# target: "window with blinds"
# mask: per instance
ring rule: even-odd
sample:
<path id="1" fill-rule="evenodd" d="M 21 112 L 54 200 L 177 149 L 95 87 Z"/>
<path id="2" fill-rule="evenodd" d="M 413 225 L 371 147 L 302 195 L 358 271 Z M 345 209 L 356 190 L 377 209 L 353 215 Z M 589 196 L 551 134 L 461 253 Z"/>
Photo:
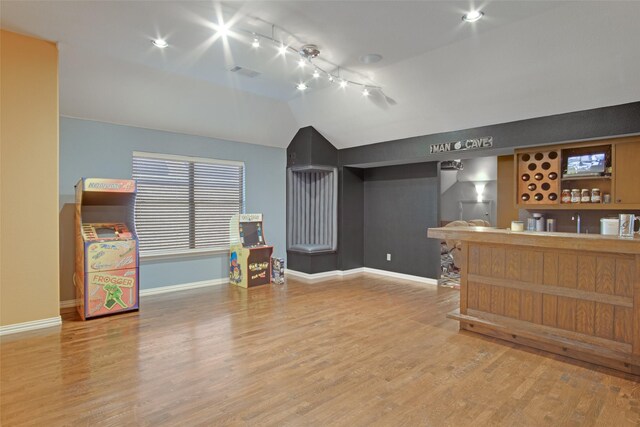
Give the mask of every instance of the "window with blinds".
<path id="1" fill-rule="evenodd" d="M 210 159 L 148 153 L 133 152 L 132 177 L 137 180 L 137 192 L 135 212 L 136 230 L 139 238 L 141 255 L 158 255 L 200 252 L 210 250 L 227 250 L 229 246 L 229 223 L 232 215 L 244 212 L 244 163 Z"/>

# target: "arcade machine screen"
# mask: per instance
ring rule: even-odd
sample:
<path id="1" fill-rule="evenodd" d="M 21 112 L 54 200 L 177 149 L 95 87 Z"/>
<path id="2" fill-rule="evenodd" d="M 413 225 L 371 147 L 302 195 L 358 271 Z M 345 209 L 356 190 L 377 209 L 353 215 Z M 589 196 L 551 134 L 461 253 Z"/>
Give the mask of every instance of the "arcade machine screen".
<path id="1" fill-rule="evenodd" d="M 261 222 L 242 222 L 241 227 L 244 247 L 250 247 L 264 244 L 263 241 L 261 227 Z"/>
<path id="2" fill-rule="evenodd" d="M 115 238 L 118 236 L 116 232 L 115 228 L 107 227 L 101 227 L 99 228 L 95 228 L 95 231 L 98 238 Z"/>

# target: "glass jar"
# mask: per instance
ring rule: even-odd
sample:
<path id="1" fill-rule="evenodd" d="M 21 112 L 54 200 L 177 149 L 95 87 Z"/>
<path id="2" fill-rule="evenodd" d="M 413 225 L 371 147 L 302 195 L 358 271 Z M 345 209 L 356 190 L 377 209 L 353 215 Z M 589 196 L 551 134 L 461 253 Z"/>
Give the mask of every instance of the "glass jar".
<path id="1" fill-rule="evenodd" d="M 581 203 L 590 203 L 591 199 L 591 193 L 589 189 L 582 189 L 581 192 Z"/>
<path id="2" fill-rule="evenodd" d="M 564 203 L 571 203 L 571 190 L 567 189 L 563 189 L 565 190 L 562 190 L 561 198 L 561 202 Z"/>
<path id="3" fill-rule="evenodd" d="M 600 189 L 596 188 L 593 188 L 591 191 L 591 203 L 601 203 L 601 194 Z"/>
<path id="4" fill-rule="evenodd" d="M 571 203 L 580 203 L 581 199 L 581 194 L 580 189 L 571 189 Z"/>

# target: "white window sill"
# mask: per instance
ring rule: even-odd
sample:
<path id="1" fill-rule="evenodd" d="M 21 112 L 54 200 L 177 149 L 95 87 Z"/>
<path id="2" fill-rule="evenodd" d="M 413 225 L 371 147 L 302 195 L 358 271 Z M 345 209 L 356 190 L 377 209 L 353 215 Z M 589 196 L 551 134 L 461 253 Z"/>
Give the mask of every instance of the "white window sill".
<path id="1" fill-rule="evenodd" d="M 141 252 L 140 255 L 140 259 L 141 263 L 145 263 L 147 261 L 151 261 L 173 259 L 209 256 L 213 255 L 228 254 L 230 249 L 226 247 L 219 248 L 185 249 L 187 250 L 169 250 L 165 251 Z"/>

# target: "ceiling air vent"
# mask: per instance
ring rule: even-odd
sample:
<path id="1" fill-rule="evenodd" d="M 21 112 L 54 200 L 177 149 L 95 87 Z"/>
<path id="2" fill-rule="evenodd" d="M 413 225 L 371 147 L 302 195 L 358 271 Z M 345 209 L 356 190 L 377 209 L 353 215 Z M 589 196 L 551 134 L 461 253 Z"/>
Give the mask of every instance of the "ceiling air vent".
<path id="1" fill-rule="evenodd" d="M 441 161 L 440 166 L 441 170 L 463 170 L 463 165 L 461 161 L 456 160 L 453 160 L 449 161 Z"/>
<path id="2" fill-rule="evenodd" d="M 229 71 L 249 78 L 254 78 L 260 75 L 261 73 L 257 71 L 236 65 L 230 68 Z"/>

